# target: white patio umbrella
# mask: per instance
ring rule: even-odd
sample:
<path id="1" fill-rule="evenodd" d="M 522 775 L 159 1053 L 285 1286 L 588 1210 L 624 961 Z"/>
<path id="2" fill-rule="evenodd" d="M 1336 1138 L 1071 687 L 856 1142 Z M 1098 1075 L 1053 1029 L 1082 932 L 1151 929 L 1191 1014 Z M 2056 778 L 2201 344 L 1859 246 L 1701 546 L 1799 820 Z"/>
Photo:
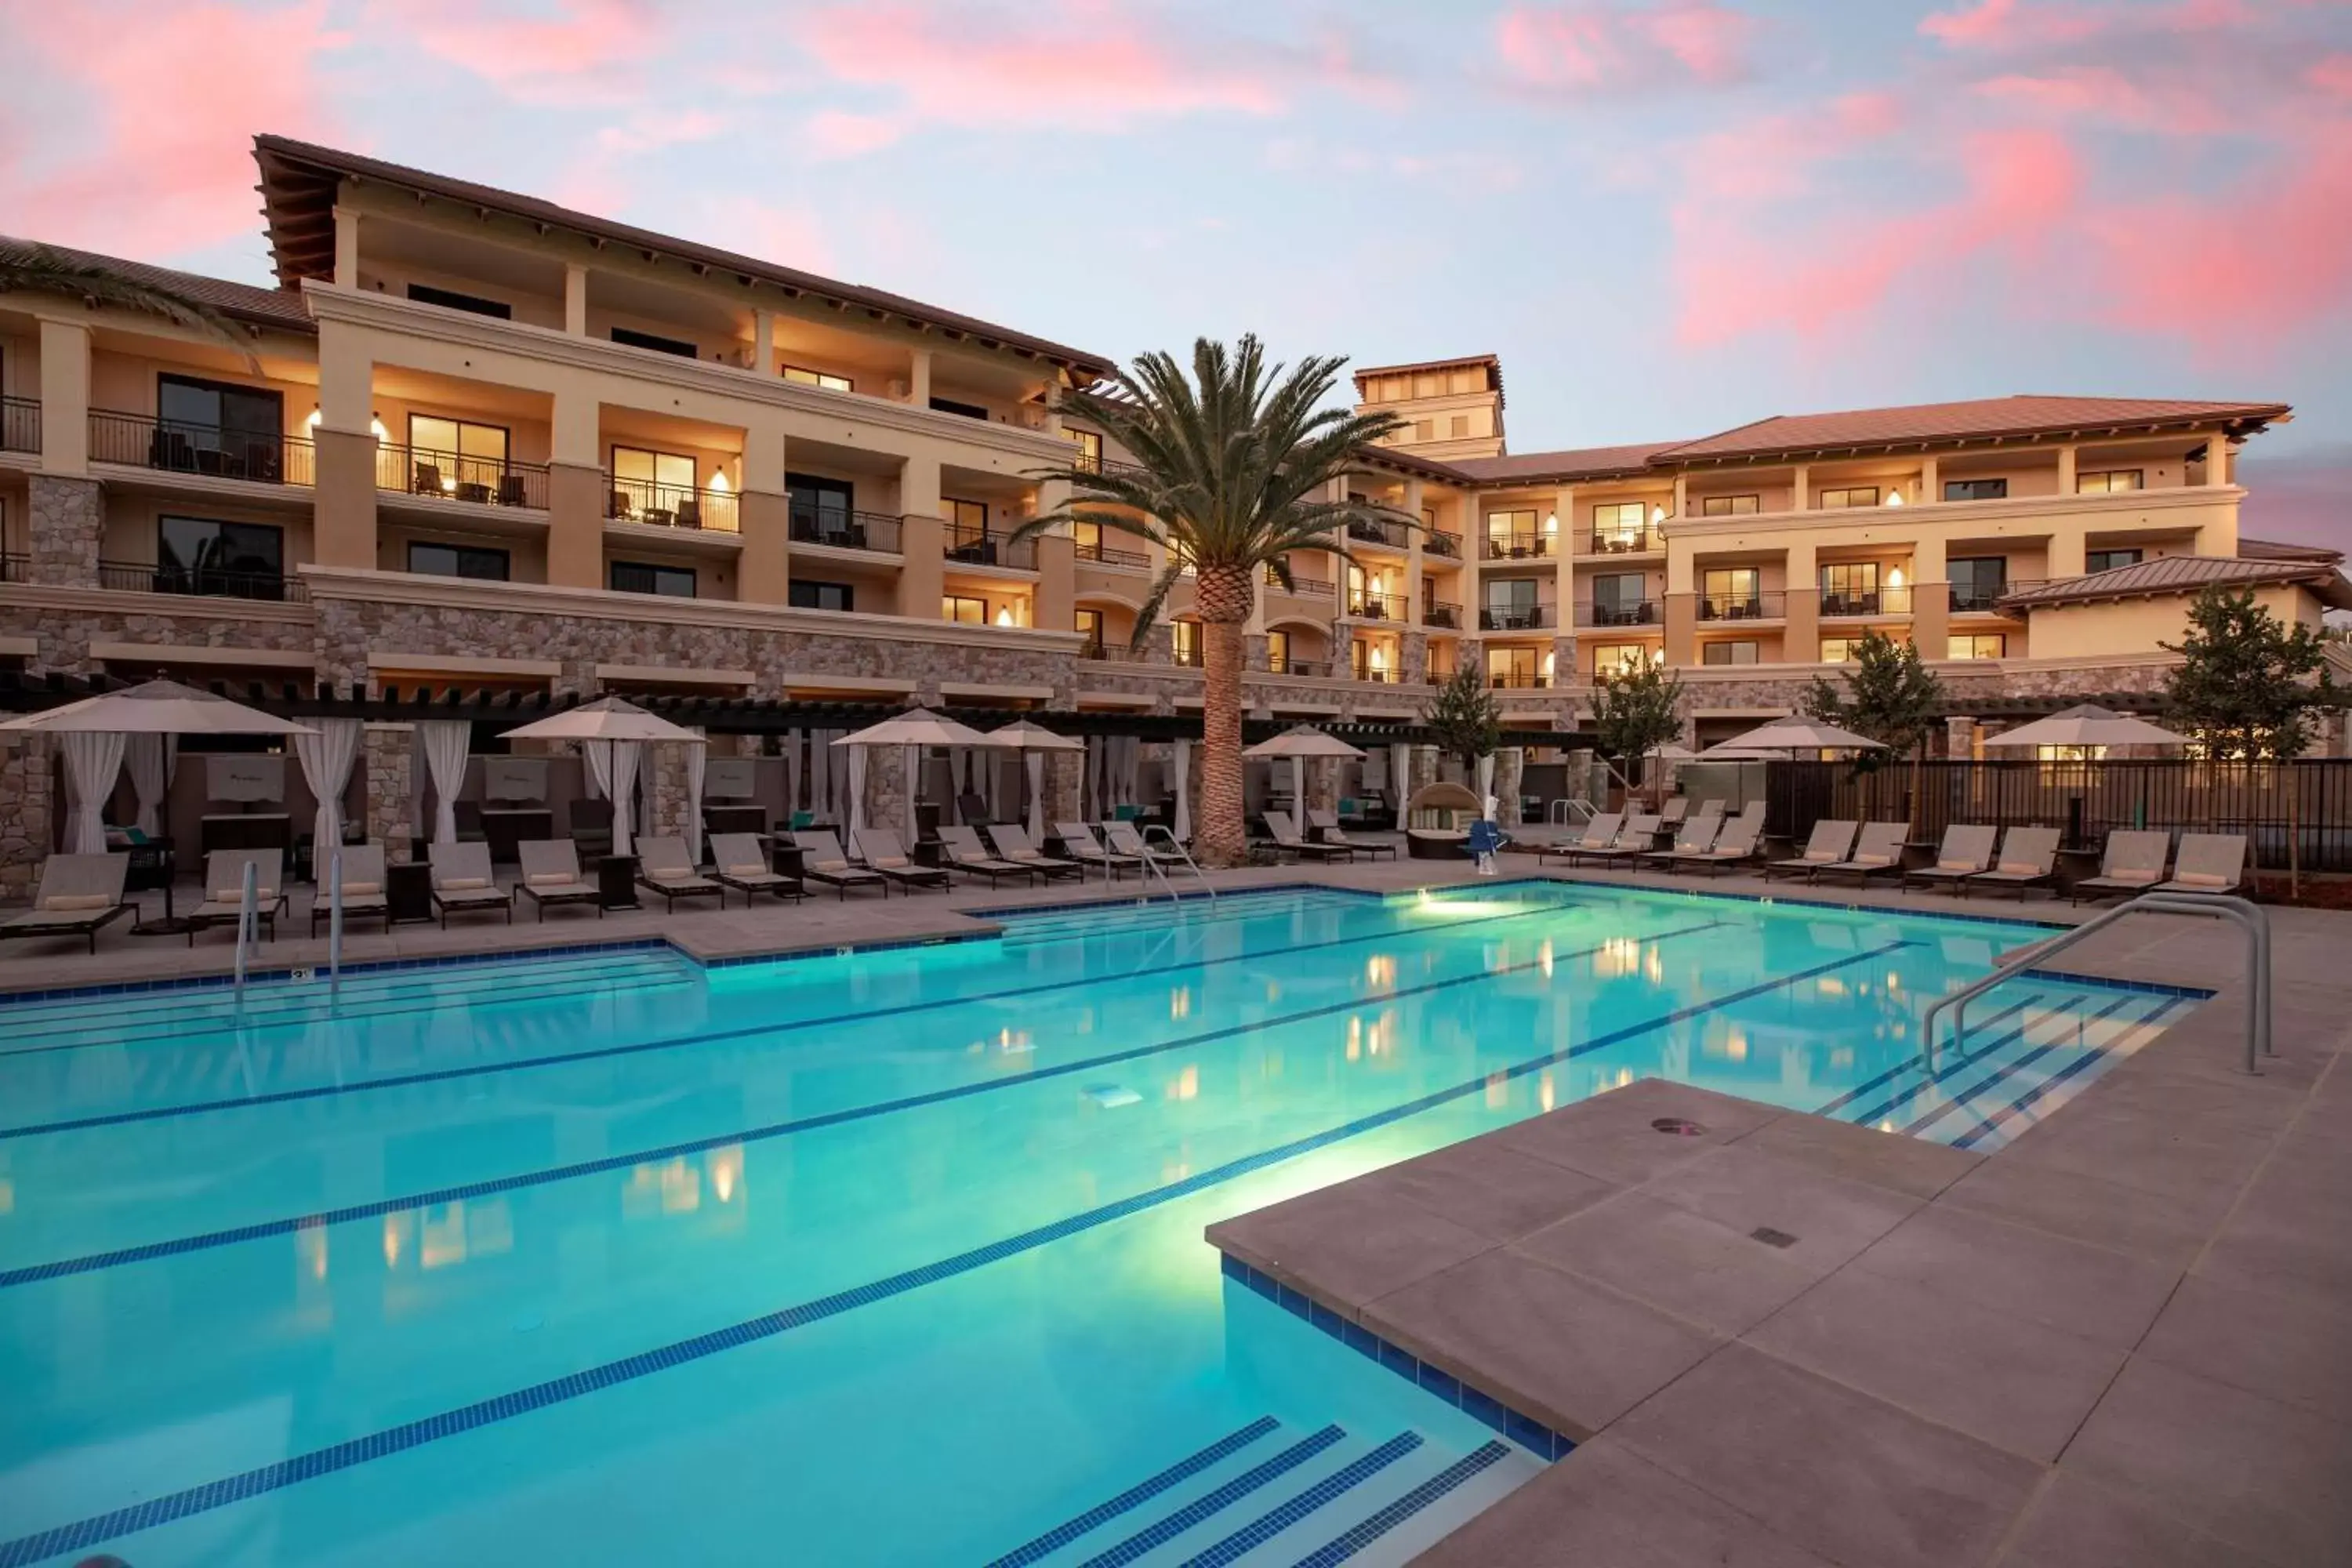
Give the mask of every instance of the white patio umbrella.
<path id="1" fill-rule="evenodd" d="M 106 851 L 102 809 L 121 769 L 129 734 L 313 735 L 311 729 L 174 681 L 159 679 L 0 722 L 0 731 L 58 734 L 74 795 L 67 838 L 68 853 L 99 854 Z"/>
<path id="2" fill-rule="evenodd" d="M 2092 704 L 2083 704 L 1984 740 L 1987 748 L 2101 747 L 2118 745 L 2179 745 L 2187 743 L 2187 738 L 2135 717 Z"/>
<path id="3" fill-rule="evenodd" d="M 849 747 L 854 773 L 851 793 L 849 823 L 852 835 L 864 825 L 862 767 L 857 763 L 865 748 L 894 745 L 902 748 L 902 781 L 905 795 L 906 841 L 911 846 L 918 835 L 917 811 L 919 784 L 917 770 L 919 749 L 929 746 L 983 746 L 992 743 L 981 731 L 919 707 L 832 742 L 834 747 Z"/>
<path id="4" fill-rule="evenodd" d="M 1043 839 L 1045 805 L 1044 772 L 1045 754 L 1050 752 L 1083 752 L 1086 748 L 1082 740 L 1059 734 L 1025 718 L 1000 727 L 982 736 L 984 745 L 1019 752 L 1024 755 L 1029 789 L 1027 831 L 1033 841 Z"/>
<path id="5" fill-rule="evenodd" d="M 1364 754 L 1360 749 L 1302 723 L 1244 751 L 1245 759 L 1290 759 L 1294 803 L 1294 825 L 1302 838 L 1307 829 L 1303 765 L 1307 758 L 1361 758 Z"/>
<path id="6" fill-rule="evenodd" d="M 1725 741 L 1701 753 L 1707 760 L 1727 759 L 1734 753 L 1748 753 L 1834 750 L 1885 750 L 1883 743 L 1837 726 L 1791 717 L 1774 721 Z"/>
<path id="7" fill-rule="evenodd" d="M 572 708 L 506 731 L 506 739 L 564 740 L 583 742 L 593 773 L 614 804 L 613 853 L 627 855 L 631 848 L 630 811 L 641 749 L 647 742 L 704 746 L 706 738 L 697 731 L 671 722 L 618 697 L 609 697 Z"/>

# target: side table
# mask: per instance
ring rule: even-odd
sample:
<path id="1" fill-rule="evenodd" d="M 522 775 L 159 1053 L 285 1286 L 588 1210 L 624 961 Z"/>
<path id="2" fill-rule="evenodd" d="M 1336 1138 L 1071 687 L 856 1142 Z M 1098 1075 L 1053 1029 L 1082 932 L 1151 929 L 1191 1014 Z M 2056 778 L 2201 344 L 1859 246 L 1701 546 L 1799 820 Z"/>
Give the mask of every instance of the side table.
<path id="1" fill-rule="evenodd" d="M 601 905 L 604 910 L 632 910 L 639 908 L 635 879 L 639 862 L 635 856 L 609 855 L 598 858 L 597 883 Z"/>
<path id="2" fill-rule="evenodd" d="M 429 865 L 420 860 L 386 866 L 385 895 L 388 928 L 405 922 L 432 923 L 435 919 L 431 899 L 431 873 Z"/>

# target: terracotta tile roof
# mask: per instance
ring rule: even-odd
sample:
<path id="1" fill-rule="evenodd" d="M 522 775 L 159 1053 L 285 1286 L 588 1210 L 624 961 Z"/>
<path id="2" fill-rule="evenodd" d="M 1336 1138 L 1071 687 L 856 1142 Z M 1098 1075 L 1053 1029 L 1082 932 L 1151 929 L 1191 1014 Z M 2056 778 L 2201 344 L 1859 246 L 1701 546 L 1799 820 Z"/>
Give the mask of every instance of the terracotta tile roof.
<path id="1" fill-rule="evenodd" d="M 313 333 L 317 331 L 299 294 L 288 289 L 268 289 L 153 266 L 150 264 L 49 244 L 47 249 L 74 264 L 106 268 L 147 285 L 184 294 L 235 319 L 279 330 Z M 22 257 L 37 247 L 40 242 L 0 236 L 0 257 Z"/>
<path id="2" fill-rule="evenodd" d="M 2326 546 L 2263 540 L 2240 535 L 2238 555 L 2241 559 L 2268 561 L 2305 561 L 2331 564 L 2341 563 L 2343 552 Z"/>
<path id="3" fill-rule="evenodd" d="M 2327 563 L 2303 560 L 2269 560 L 2197 556 L 2169 556 L 2057 581 L 2005 596 L 2001 602 L 2007 607 L 2037 608 L 2131 597 L 2191 595 L 2214 584 L 2231 589 L 2296 582 L 2309 586 L 2332 608 L 2352 608 L 2352 584 Z"/>
<path id="4" fill-rule="evenodd" d="M 2249 432 L 2292 412 L 2284 404 L 2020 395 L 2008 397 L 1766 418 L 1723 433 L 1661 449 L 1652 460 L 1664 464 L 1848 451 L 2003 437 L 2056 437 L 2074 432 L 2122 433 L 2226 425 L 2234 433 Z"/>
<path id="5" fill-rule="evenodd" d="M 333 238 L 331 210 L 341 178 L 369 181 L 660 255 L 787 290 L 842 303 L 1054 362 L 1090 376 L 1114 368 L 1106 357 L 1022 333 L 879 289 L 848 283 L 581 213 L 543 200 L 296 140 L 264 134 L 254 139 L 273 256 L 281 281 L 294 287 L 301 278 L 331 276 Z"/>
<path id="6" fill-rule="evenodd" d="M 1639 444 L 1454 459 L 1453 466 L 1465 475 L 1483 483 L 1557 481 L 1567 482 L 1636 475 L 1650 471 L 1654 458 L 1675 447 L 1675 443 Z"/>

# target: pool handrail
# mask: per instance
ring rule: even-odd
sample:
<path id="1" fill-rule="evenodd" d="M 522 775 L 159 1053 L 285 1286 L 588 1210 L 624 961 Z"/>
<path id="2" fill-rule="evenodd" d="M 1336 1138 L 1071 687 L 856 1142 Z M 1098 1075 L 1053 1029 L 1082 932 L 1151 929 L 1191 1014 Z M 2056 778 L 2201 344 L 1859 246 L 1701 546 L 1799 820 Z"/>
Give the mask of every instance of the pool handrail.
<path id="1" fill-rule="evenodd" d="M 1147 861 L 1157 858 L 1150 852 L 1152 843 L 1152 836 L 1157 833 L 1166 839 L 1169 848 L 1187 866 L 1213 902 L 1216 897 L 1216 890 L 1183 844 L 1178 840 L 1171 828 L 1162 824 L 1153 823 L 1143 826 L 1139 838 L 1147 849 Z M 1169 883 L 1171 900 L 1177 898 L 1171 882 L 1162 867 L 1162 880 Z"/>

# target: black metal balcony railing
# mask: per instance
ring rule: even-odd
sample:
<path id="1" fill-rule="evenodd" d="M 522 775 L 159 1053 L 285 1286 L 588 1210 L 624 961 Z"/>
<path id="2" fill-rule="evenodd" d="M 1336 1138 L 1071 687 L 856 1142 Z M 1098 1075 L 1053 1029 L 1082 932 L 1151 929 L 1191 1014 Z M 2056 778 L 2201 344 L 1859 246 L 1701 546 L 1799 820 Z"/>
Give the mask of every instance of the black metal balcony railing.
<path id="1" fill-rule="evenodd" d="M 2045 585 L 2042 580 L 2008 580 L 1993 586 L 1953 584 L 1949 589 L 1949 608 L 1954 613 L 1996 613 L 2001 598 Z"/>
<path id="2" fill-rule="evenodd" d="M 794 497 L 788 506 L 788 532 L 793 542 L 897 554 L 900 549 L 901 519 L 899 515 L 819 506 Z"/>
<path id="3" fill-rule="evenodd" d="M 1278 589 L 1299 597 L 1321 598 L 1328 601 L 1334 593 L 1334 585 L 1331 581 L 1317 579 L 1293 574 L 1290 586 L 1287 590 L 1281 589 L 1277 580 L 1269 572 L 1268 582 Z"/>
<path id="4" fill-rule="evenodd" d="M 1080 646 L 1080 657 L 1085 659 L 1113 662 L 1135 662 L 1140 656 L 1126 642 L 1108 642 L 1099 638 L 1090 638 Z"/>
<path id="5" fill-rule="evenodd" d="M 1818 615 L 1823 618 L 1871 617 L 1908 615 L 1912 608 L 1912 589 L 1907 586 L 1856 591 L 1821 591 L 1818 603 Z"/>
<path id="6" fill-rule="evenodd" d="M 1538 604 L 1529 605 L 1490 605 L 1481 608 L 1479 616 L 1480 629 L 1489 631 L 1512 632 L 1539 629 L 1554 624 L 1555 616 L 1551 606 Z"/>
<path id="7" fill-rule="evenodd" d="M 1785 594 L 1780 591 L 1760 592 L 1747 594 L 1714 594 L 1697 595 L 1696 617 L 1703 621 L 1738 621 L 1782 617 L 1785 614 Z"/>
<path id="8" fill-rule="evenodd" d="M 1545 689 L 1549 685 L 1549 679 L 1541 673 L 1531 670 L 1502 670 L 1489 672 L 1490 689 Z"/>
<path id="9" fill-rule="evenodd" d="M 943 538 L 943 552 L 948 560 L 963 563 L 1034 570 L 1036 564 L 1035 540 L 1034 536 L 1015 541 L 984 528 L 950 525 Z"/>
<path id="10" fill-rule="evenodd" d="M 1149 556 L 1143 552 L 1107 545 L 1099 540 L 1092 542 L 1079 541 L 1075 547 L 1076 559 L 1103 565 L 1133 569 L 1149 569 Z"/>
<path id="11" fill-rule="evenodd" d="M 1636 531 L 1615 530 L 1595 531 L 1591 537 L 1590 553 L 1604 555 L 1660 552 L 1665 548 L 1663 536 L 1654 531 L 1644 529 Z"/>
<path id="12" fill-rule="evenodd" d="M 41 447 L 41 405 L 36 398 L 0 397 L 0 450 L 38 452 Z"/>
<path id="13" fill-rule="evenodd" d="M 95 409 L 89 413 L 90 460 L 271 484 L 311 485 L 316 475 L 311 441 L 268 431 L 253 431 L 160 419 L 151 416 Z"/>
<path id="14" fill-rule="evenodd" d="M 1553 536 L 1538 532 L 1515 532 L 1511 533 L 1491 533 L 1486 537 L 1485 557 L 1490 560 L 1541 558 L 1552 554 L 1554 541 Z"/>
<path id="15" fill-rule="evenodd" d="M 1406 600 L 1400 595 L 1389 595 L 1367 591 L 1353 591 L 1347 596 L 1346 614 L 1356 618 L 1381 620 L 1401 620 L 1404 618 Z"/>
<path id="16" fill-rule="evenodd" d="M 1579 607 L 1577 619 L 1580 626 L 1606 627 L 1655 625 L 1663 621 L 1663 610 L 1658 601 L 1645 600 L 1589 604 Z"/>
<path id="17" fill-rule="evenodd" d="M 1202 668 L 1204 660 L 1202 647 L 1196 643 L 1190 647 L 1176 647 L 1171 648 L 1171 662 L 1176 666 L 1187 668 Z"/>
<path id="18" fill-rule="evenodd" d="M 30 557 L 22 553 L 0 553 L 0 583 L 24 583 L 29 581 Z"/>
<path id="19" fill-rule="evenodd" d="M 1429 529 L 1423 534 L 1422 544 L 1423 554 L 1459 560 L 1461 554 L 1461 541 L 1458 535 Z"/>
<path id="20" fill-rule="evenodd" d="M 1381 544 L 1400 548 L 1406 547 L 1406 530 L 1401 525 L 1372 519 L 1351 519 L 1347 525 L 1346 532 L 1350 542 Z"/>
<path id="21" fill-rule="evenodd" d="M 1435 628 L 1459 629 L 1462 624 L 1461 607 L 1457 605 L 1430 601 L 1423 604 L 1422 621 L 1423 626 Z"/>
<path id="22" fill-rule="evenodd" d="M 1315 660 L 1288 658 L 1269 658 L 1269 673 L 1304 678 L 1328 678 L 1333 671 L 1329 660 Z"/>
<path id="23" fill-rule="evenodd" d="M 1355 680 L 1384 684 L 1396 683 L 1398 679 L 1397 672 L 1392 668 L 1373 667 L 1368 664 L 1350 668 L 1349 678 Z"/>
<path id="24" fill-rule="evenodd" d="M 549 468 L 542 465 L 384 443 L 378 446 L 376 483 L 379 490 L 477 504 L 545 510 L 549 505 Z"/>
<path id="25" fill-rule="evenodd" d="M 306 584 L 298 580 L 289 580 L 280 572 L 244 571 L 101 561 L 99 565 L 100 586 L 116 591 L 277 602 L 301 602 L 308 598 Z"/>
<path id="26" fill-rule="evenodd" d="M 729 532 L 740 531 L 738 499 L 733 491 L 618 477 L 608 473 L 607 518 L 614 521 L 653 526 Z"/>

